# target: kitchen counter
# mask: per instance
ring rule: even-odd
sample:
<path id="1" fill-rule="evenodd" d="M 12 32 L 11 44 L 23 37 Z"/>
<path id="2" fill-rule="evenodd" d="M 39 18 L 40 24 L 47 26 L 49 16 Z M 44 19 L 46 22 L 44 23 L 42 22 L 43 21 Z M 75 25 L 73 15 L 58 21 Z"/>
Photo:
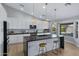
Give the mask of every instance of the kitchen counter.
<path id="1" fill-rule="evenodd" d="M 9 37 L 9 44 L 18 43 L 19 42 L 23 42 L 24 43 L 23 48 L 24 46 L 24 51 L 25 55 L 32 56 L 38 55 L 39 51 L 39 45 L 41 42 L 45 42 L 47 45 L 46 44 L 47 51 L 44 52 L 50 51 L 54 49 L 59 48 L 59 43 L 58 46 L 55 48 L 53 48 L 53 41 L 55 40 L 59 40 L 59 39 L 56 35 L 52 35 L 49 33 L 38 33 L 36 37 L 36 39 L 29 39 L 31 38 L 30 34 L 22 34 L 12 35 L 8 35 Z"/>
<path id="2" fill-rule="evenodd" d="M 50 37 L 40 38 L 37 37 L 40 35 L 37 35 L 36 39 L 30 39 L 30 37 L 24 37 L 24 50 L 25 56 L 34 56 L 39 54 L 39 44 L 43 42 L 44 43 L 46 43 L 46 47 L 47 51 L 44 52 L 51 51 L 52 50 L 60 47 L 59 42 L 60 42 L 59 39 L 59 38 L 55 36 L 51 37 L 53 36 Z M 57 47 L 53 48 L 53 43 L 54 45 L 53 41 L 56 40 L 58 40 L 59 41 L 57 45 Z"/>
<path id="3" fill-rule="evenodd" d="M 14 33 L 16 34 L 12 34 L 8 35 L 9 40 L 9 44 L 18 43 L 23 42 L 24 37 L 30 37 L 30 34 L 26 33 Z M 36 40 L 37 38 L 37 40 L 41 39 L 39 36 L 42 36 L 42 40 L 43 39 L 47 39 L 52 37 L 48 37 L 46 36 L 51 34 L 49 33 L 38 33 L 37 36 Z M 29 39 L 31 40 L 26 40 L 29 41 L 36 41 L 33 39 Z"/>
<path id="4" fill-rule="evenodd" d="M 14 33 L 10 34 L 7 35 L 19 35 L 28 34 L 30 33 Z"/>
<path id="5" fill-rule="evenodd" d="M 52 35 L 49 33 L 38 33 L 35 39 L 30 39 L 30 36 L 28 40 L 26 35 L 25 37 L 24 35 L 24 39 L 28 42 L 32 41 L 45 40 L 58 38 L 56 34 L 52 34 Z"/>
<path id="6" fill-rule="evenodd" d="M 27 34 L 31 34 L 29 33 L 13 33 L 11 34 L 7 34 L 10 35 L 18 35 Z M 51 33 L 37 33 L 37 35 L 51 35 Z"/>
<path id="7" fill-rule="evenodd" d="M 9 43 L 8 44 L 20 43 L 22 43 L 24 38 L 24 36 L 30 36 L 30 34 L 19 34 L 17 35 L 8 35 L 8 37 Z"/>
<path id="8" fill-rule="evenodd" d="M 45 38 L 42 39 L 42 38 L 31 39 L 27 39 L 27 38 L 28 37 L 24 37 L 24 40 L 26 38 L 27 43 L 28 42 L 35 41 L 43 40 L 52 39 L 51 37 Z"/>
<path id="9" fill-rule="evenodd" d="M 42 38 L 36 37 L 36 39 L 31 39 L 29 38 L 28 40 L 26 36 L 24 36 L 24 40 L 25 38 L 27 42 L 35 41 L 44 40 L 54 39 L 58 37 L 52 37 L 54 38 L 50 37 L 44 37 Z"/>
<path id="10" fill-rule="evenodd" d="M 42 43 L 46 43 L 46 48 L 47 50 L 43 52 L 47 52 L 55 49 L 60 48 L 59 42 L 61 41 L 58 42 L 56 47 L 55 48 L 53 47 L 54 43 L 53 42 L 54 40 L 58 40 L 58 38 L 54 38 L 50 39 L 51 38 L 47 39 L 44 39 L 40 40 L 42 39 L 37 40 L 29 41 L 24 44 L 24 55 L 27 56 L 35 56 L 39 54 L 39 44 Z M 41 54 L 41 53 L 40 52 L 40 54 Z"/>

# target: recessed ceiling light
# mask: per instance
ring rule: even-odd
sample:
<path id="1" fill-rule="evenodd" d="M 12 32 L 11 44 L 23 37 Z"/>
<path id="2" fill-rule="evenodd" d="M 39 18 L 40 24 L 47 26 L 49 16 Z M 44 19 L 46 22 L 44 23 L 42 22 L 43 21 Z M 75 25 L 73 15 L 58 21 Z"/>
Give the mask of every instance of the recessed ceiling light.
<path id="1" fill-rule="evenodd" d="M 42 7 L 45 9 L 45 6 Z"/>
<path id="2" fill-rule="evenodd" d="M 24 11 L 24 8 L 19 8 L 23 11 Z"/>

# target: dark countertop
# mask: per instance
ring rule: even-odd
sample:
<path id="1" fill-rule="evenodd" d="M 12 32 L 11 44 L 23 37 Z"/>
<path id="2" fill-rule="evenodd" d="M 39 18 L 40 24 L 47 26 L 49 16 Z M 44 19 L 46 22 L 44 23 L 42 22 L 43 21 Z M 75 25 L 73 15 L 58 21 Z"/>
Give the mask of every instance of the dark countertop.
<path id="1" fill-rule="evenodd" d="M 13 33 L 11 34 L 7 34 L 10 35 L 17 35 L 26 34 L 30 34 L 28 33 Z"/>
<path id="2" fill-rule="evenodd" d="M 31 42 L 31 41 L 38 41 L 38 40 L 49 40 L 50 39 L 58 38 L 59 39 L 59 37 L 65 37 L 63 35 L 59 35 L 59 37 L 52 37 L 52 36 L 49 36 L 47 37 L 46 35 L 45 37 L 38 37 L 37 35 L 36 39 L 32 39 L 30 37 L 27 38 L 26 36 L 24 36 L 24 40 L 26 40 L 27 42 Z M 29 38 L 29 39 L 28 39 Z"/>
<path id="3" fill-rule="evenodd" d="M 28 42 L 34 41 L 43 40 L 47 40 L 56 38 L 58 37 L 51 38 L 53 37 L 48 37 L 44 38 L 46 37 L 42 38 L 38 38 L 38 37 L 35 39 L 30 39 L 30 36 L 28 40 L 27 37 L 24 37 L 24 41 L 25 40 Z"/>
<path id="4" fill-rule="evenodd" d="M 27 34 L 32 34 L 28 32 L 26 33 L 9 33 L 6 35 L 16 35 Z M 51 33 L 37 33 L 37 35 L 47 35 L 45 34 L 49 35 Z"/>

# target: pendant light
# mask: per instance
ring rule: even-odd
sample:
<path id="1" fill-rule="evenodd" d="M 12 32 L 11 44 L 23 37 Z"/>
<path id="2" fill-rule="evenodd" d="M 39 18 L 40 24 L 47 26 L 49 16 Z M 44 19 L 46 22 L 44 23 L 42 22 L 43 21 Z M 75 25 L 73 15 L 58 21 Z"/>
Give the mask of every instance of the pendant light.
<path id="1" fill-rule="evenodd" d="M 58 37 L 58 26 L 55 22 L 54 24 L 55 28 L 55 31 Z M 57 9 L 56 8 L 54 9 L 55 15 L 55 21 L 57 19 L 57 15 L 56 17 L 57 13 Z"/>
<path id="2" fill-rule="evenodd" d="M 46 18 L 45 16 L 46 21 L 48 21 L 47 14 L 47 7 L 48 3 L 45 3 L 46 10 L 45 8 Z"/>
<path id="3" fill-rule="evenodd" d="M 56 13 L 57 9 L 55 7 L 54 12 L 54 20 L 56 20 Z M 51 26 L 54 27 L 56 26 L 56 23 L 55 23 Z"/>
<path id="4" fill-rule="evenodd" d="M 52 25 L 52 30 L 56 32 L 56 26 L 55 28 L 56 24 L 54 22 Z M 56 18 L 56 7 L 54 10 L 54 21 Z"/>
<path id="5" fill-rule="evenodd" d="M 54 10 L 55 14 L 55 20 L 56 18 L 56 9 L 57 11 L 56 7 Z"/>

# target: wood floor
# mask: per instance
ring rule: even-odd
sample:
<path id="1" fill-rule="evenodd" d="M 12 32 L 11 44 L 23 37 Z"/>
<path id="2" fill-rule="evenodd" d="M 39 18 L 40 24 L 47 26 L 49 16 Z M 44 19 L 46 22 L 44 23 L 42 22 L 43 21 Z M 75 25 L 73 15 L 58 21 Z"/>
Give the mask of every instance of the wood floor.
<path id="1" fill-rule="evenodd" d="M 59 55 L 52 53 L 52 51 L 48 52 L 47 55 L 50 56 L 79 56 L 79 48 L 72 44 L 65 42 L 65 46 L 64 51 L 62 48 L 60 53 L 59 51 L 58 54 Z"/>
<path id="2" fill-rule="evenodd" d="M 50 51 L 45 54 L 47 56 L 79 56 L 79 48 L 72 44 L 65 42 L 65 48 L 63 49 L 59 49 L 59 50 L 58 54 L 57 54 L 52 53 L 57 51 Z M 23 56 L 24 55 L 23 52 L 23 47 L 22 43 L 18 43 L 20 44 L 14 44 L 9 46 L 9 48 L 8 55 L 11 56 Z"/>
<path id="3" fill-rule="evenodd" d="M 66 42 L 65 44 L 65 48 L 62 53 L 63 53 L 64 56 L 79 56 L 79 48 L 72 44 Z"/>
<path id="4" fill-rule="evenodd" d="M 10 44 L 8 48 L 8 56 L 23 56 L 24 55 L 23 50 L 23 43 L 17 43 L 13 44 Z"/>

